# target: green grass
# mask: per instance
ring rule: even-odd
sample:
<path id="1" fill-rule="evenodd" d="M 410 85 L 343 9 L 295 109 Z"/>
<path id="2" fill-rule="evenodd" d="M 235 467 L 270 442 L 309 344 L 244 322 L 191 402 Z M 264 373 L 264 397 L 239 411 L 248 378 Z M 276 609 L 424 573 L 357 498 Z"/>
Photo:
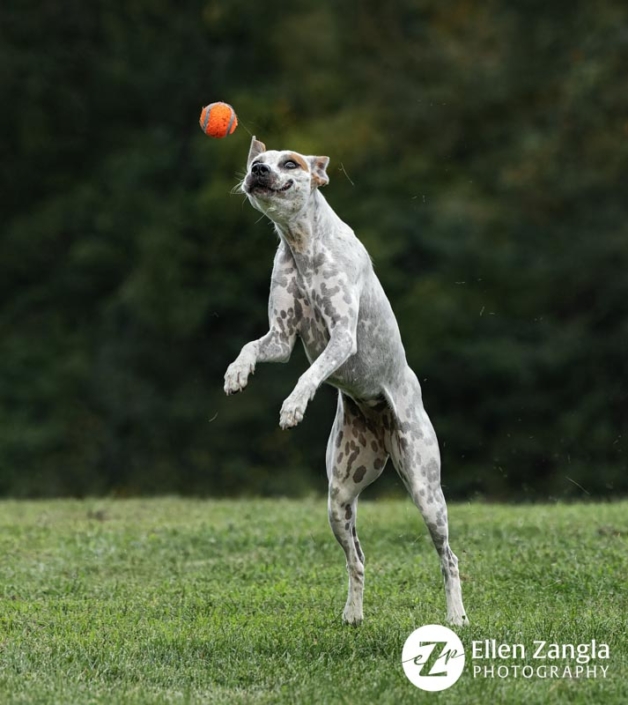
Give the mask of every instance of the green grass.
<path id="1" fill-rule="evenodd" d="M 441 694 L 419 691 L 405 679 L 400 662 L 402 645 L 409 633 L 422 624 L 444 622 L 444 597 L 438 563 L 416 509 L 407 501 L 362 502 L 358 524 L 367 562 L 364 626 L 356 629 L 340 624 L 347 582 L 343 556 L 327 525 L 325 501 L 205 501 L 161 499 L 96 501 L 0 502 L 0 702 L 37 704 L 250 703 L 482 703 L 538 703 L 628 703 L 627 589 L 628 585 L 628 503 L 523 507 L 478 504 L 450 506 L 452 545 L 460 560 L 465 602 L 472 624 L 459 632 L 467 650 L 467 666 L 459 682 Z M 473 679 L 469 654 L 471 640 L 493 639 L 532 646 L 534 639 L 579 644 L 595 639 L 610 646 L 607 679 Z"/>

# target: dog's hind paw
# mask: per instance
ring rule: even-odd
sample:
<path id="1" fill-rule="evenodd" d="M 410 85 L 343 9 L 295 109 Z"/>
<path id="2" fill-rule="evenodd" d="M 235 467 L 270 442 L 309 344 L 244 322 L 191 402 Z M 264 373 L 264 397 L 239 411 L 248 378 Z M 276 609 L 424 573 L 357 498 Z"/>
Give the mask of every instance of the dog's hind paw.
<path id="1" fill-rule="evenodd" d="M 455 626 L 462 627 L 469 626 L 470 622 L 466 614 L 462 613 L 464 614 L 448 615 L 447 621 L 451 626 Z"/>
<path id="2" fill-rule="evenodd" d="M 363 616 L 362 609 L 347 605 L 344 609 L 342 619 L 344 624 L 354 626 L 358 626 L 362 624 L 363 620 Z"/>

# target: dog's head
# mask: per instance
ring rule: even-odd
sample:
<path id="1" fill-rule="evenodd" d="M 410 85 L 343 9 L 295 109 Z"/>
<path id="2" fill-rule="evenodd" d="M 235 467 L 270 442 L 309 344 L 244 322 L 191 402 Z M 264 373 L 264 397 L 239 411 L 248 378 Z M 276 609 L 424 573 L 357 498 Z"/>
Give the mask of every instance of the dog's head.
<path id="1" fill-rule="evenodd" d="M 284 151 L 267 150 L 264 144 L 252 137 L 247 163 L 247 173 L 242 186 L 252 205 L 276 222 L 297 216 L 307 205 L 314 190 L 327 184 L 329 180 L 326 171 L 329 161 L 329 157 L 307 156 L 291 151 Z"/>

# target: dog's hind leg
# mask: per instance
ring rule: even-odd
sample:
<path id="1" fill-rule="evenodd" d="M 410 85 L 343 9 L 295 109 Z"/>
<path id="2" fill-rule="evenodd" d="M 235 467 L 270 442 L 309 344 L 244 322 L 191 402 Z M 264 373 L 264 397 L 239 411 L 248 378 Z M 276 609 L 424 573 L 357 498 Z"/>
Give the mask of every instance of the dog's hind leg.
<path id="1" fill-rule="evenodd" d="M 329 484 L 328 508 L 330 525 L 337 540 L 344 550 L 349 578 L 348 596 L 342 619 L 348 624 L 360 624 L 363 619 L 364 558 L 356 530 L 356 517 L 358 496 L 362 490 L 378 478 L 385 466 L 388 456 L 384 446 L 383 430 L 366 417 L 352 399 L 339 392 L 337 411 L 327 447 L 326 461 Z"/>
<path id="2" fill-rule="evenodd" d="M 385 421 L 386 447 L 399 475 L 424 519 L 440 559 L 445 586 L 448 622 L 455 625 L 469 624 L 463 605 L 457 558 L 449 547 L 447 507 L 440 483 L 440 454 L 435 431 L 423 406 L 420 385 L 414 373 L 408 368 L 404 376 L 403 383 L 396 392 L 387 394 L 391 408 Z"/>

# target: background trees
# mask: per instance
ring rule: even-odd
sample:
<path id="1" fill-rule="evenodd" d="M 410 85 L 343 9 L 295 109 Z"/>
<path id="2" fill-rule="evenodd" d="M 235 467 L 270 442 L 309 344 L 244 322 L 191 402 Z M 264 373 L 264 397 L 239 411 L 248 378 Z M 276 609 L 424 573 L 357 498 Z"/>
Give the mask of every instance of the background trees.
<path id="1" fill-rule="evenodd" d="M 397 313 L 410 362 L 423 382 L 426 403 L 441 439 L 449 497 L 542 498 L 625 493 L 628 374 L 628 96 L 624 83 L 628 54 L 628 10 L 617 0 L 590 3 L 432 2 L 377 3 L 196 1 L 181 6 L 169 0 L 82 3 L 21 0 L 0 9 L 1 165 L 2 222 L 0 254 L 0 492 L 19 496 L 105 492 L 298 493 L 324 487 L 324 446 L 334 409 L 334 392 L 322 389 L 301 426 L 288 434 L 277 429 L 278 410 L 307 361 L 299 349 L 287 367 L 261 367 L 245 395 L 227 400 L 222 393 L 223 371 L 244 342 L 265 332 L 268 280 L 276 238 L 270 225 L 231 191 L 243 169 L 250 131 L 273 146 L 332 156 L 327 198 L 365 243 Z M 221 98 L 235 105 L 242 127 L 222 142 L 206 139 L 196 125 L 201 105 Z"/>

